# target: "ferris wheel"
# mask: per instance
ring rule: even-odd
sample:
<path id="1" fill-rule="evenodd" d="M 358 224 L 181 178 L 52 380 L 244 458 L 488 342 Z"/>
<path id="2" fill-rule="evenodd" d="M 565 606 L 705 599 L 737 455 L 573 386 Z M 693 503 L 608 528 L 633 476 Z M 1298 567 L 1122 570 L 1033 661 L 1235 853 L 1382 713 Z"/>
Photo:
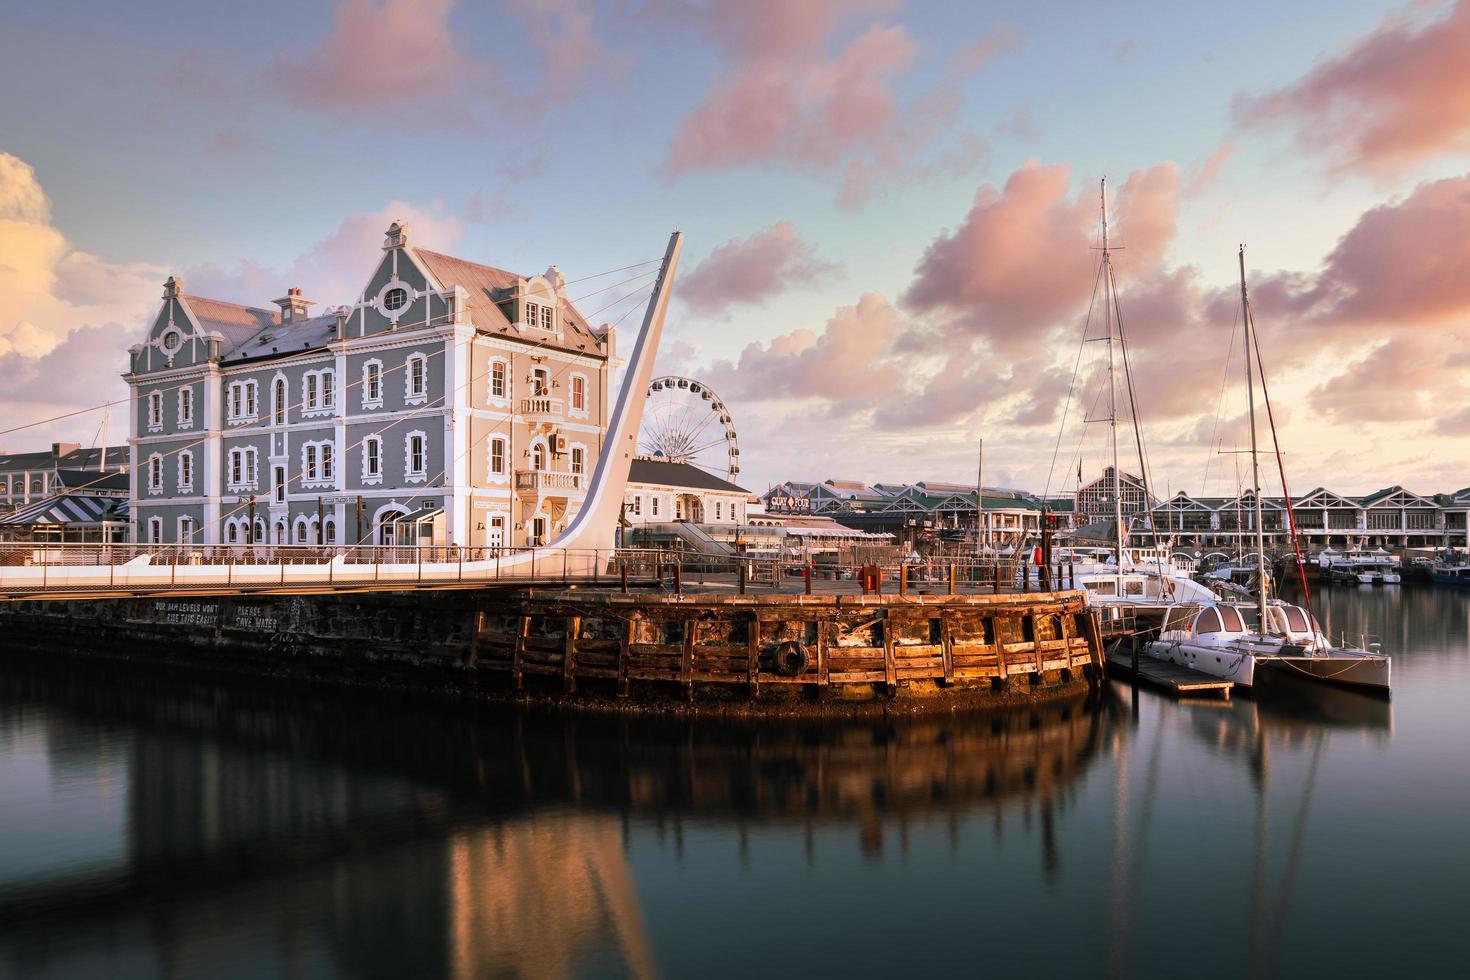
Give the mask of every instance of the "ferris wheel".
<path id="1" fill-rule="evenodd" d="M 667 376 L 654 379 L 650 384 L 638 441 L 638 450 L 641 455 L 663 461 L 693 465 L 712 474 L 733 482 L 740 472 L 738 438 L 728 406 L 705 384 L 685 377 Z"/>

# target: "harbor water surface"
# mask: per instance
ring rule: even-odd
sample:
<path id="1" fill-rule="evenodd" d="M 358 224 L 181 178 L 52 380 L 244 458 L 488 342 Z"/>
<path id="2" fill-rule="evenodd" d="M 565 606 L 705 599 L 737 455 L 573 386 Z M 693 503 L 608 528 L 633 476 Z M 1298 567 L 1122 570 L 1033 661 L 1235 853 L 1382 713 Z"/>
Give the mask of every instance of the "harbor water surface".
<path id="1" fill-rule="evenodd" d="M 1003 714 L 900 721 L 752 725 L 575 717 L 137 672 L 98 659 L 50 663 L 41 649 L 0 662 L 0 977 L 841 976 L 1408 976 L 1462 971 L 1470 833 L 1470 595 L 1409 585 L 1322 588 L 1317 610 L 1327 631 L 1377 639 L 1394 659 L 1394 702 L 1288 683 L 1230 703 L 1177 703 L 1115 682 L 1097 698 Z"/>

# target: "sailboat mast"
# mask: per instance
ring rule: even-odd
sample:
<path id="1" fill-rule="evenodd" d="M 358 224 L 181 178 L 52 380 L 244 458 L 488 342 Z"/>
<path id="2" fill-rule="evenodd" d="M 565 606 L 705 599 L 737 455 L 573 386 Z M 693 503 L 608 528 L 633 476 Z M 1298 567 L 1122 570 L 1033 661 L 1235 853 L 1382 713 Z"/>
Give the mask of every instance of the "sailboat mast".
<path id="1" fill-rule="evenodd" d="M 1244 257 L 1244 246 L 1240 245 L 1238 256 L 1239 260 L 1240 281 L 1250 428 L 1255 531 L 1258 581 L 1258 609 L 1260 628 L 1263 635 L 1270 632 L 1267 609 L 1266 563 L 1264 551 L 1263 508 L 1262 507 L 1257 439 L 1252 358 L 1252 327 L 1245 276 Z"/>
<path id="2" fill-rule="evenodd" d="M 1109 417 L 1112 463 L 1112 492 L 1114 504 L 1115 530 L 1115 558 L 1117 573 L 1121 576 L 1123 569 L 1124 534 L 1117 432 L 1118 421 L 1115 378 L 1115 350 L 1113 322 L 1112 279 L 1108 240 L 1106 178 L 1100 181 L 1102 261 L 1104 265 L 1105 319 L 1107 330 L 1108 377 L 1109 393 Z"/>

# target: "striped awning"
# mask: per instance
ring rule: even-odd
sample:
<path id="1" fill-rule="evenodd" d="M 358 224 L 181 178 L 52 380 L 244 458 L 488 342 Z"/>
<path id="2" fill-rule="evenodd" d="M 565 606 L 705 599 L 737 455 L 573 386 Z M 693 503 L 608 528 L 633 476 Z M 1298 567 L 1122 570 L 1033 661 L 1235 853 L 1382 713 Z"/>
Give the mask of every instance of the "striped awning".
<path id="1" fill-rule="evenodd" d="M 0 526 L 15 526 L 94 524 L 104 522 L 124 522 L 128 520 L 130 502 L 125 498 L 83 494 L 63 494 L 36 502 L 0 519 Z"/>

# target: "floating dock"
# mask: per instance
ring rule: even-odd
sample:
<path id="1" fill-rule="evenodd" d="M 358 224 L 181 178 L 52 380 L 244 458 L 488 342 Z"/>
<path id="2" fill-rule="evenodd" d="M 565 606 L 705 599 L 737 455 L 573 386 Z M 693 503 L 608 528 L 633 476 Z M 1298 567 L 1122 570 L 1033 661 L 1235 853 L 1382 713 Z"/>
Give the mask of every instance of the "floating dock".
<path id="1" fill-rule="evenodd" d="M 1137 664 L 1137 680 L 1166 691 L 1176 696 L 1218 693 L 1222 698 L 1229 699 L 1234 682 L 1220 678 L 1173 663 L 1140 654 Z M 1107 659 L 1108 666 L 1113 672 L 1134 679 L 1132 653 L 1116 645 L 1109 653 Z"/>

